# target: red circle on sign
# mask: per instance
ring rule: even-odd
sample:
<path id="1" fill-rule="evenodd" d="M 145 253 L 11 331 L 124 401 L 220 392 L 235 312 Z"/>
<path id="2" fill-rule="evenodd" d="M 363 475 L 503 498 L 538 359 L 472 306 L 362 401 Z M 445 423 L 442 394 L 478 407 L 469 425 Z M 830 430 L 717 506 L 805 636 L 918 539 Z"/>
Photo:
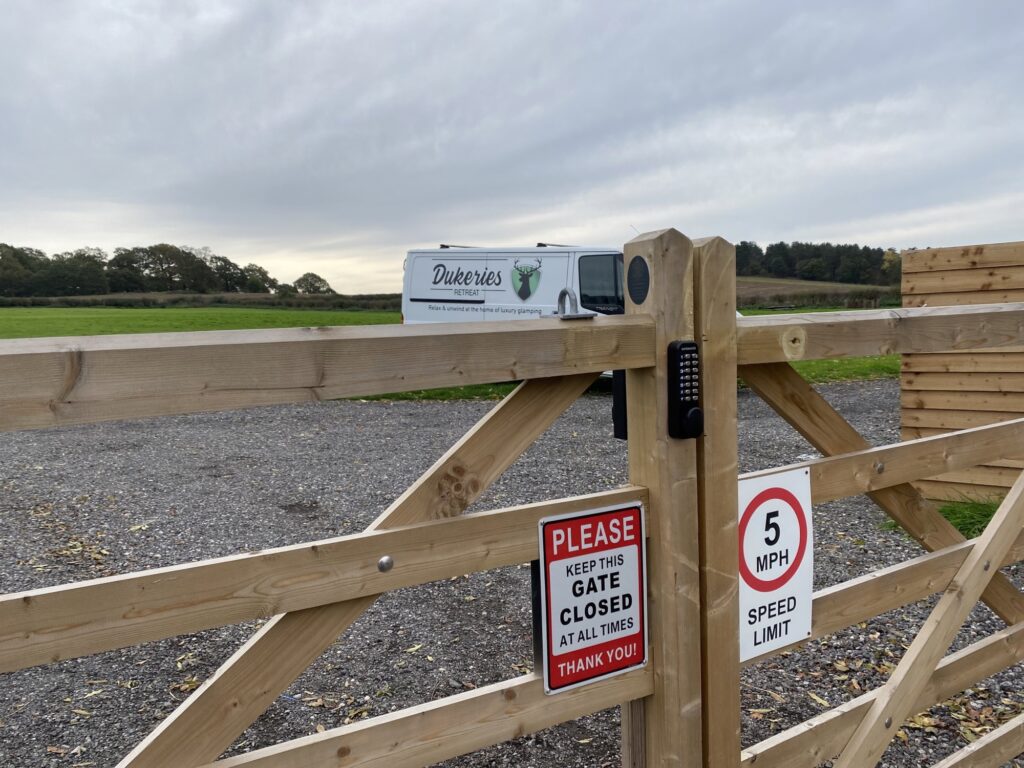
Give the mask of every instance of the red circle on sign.
<path id="1" fill-rule="evenodd" d="M 808 538 L 808 525 L 803 509 L 796 497 L 787 489 L 775 487 L 766 489 L 755 496 L 747 506 L 740 521 L 739 528 L 739 568 L 742 578 L 752 589 L 762 592 L 774 591 L 787 583 L 799 568 L 806 550 Z M 797 553 L 791 566 L 777 578 L 770 580 L 763 580 L 753 574 L 750 570 L 745 559 L 743 546 L 747 527 L 754 513 L 761 505 L 770 500 L 777 500 L 789 505 L 795 514 L 799 525 L 799 543 Z"/>

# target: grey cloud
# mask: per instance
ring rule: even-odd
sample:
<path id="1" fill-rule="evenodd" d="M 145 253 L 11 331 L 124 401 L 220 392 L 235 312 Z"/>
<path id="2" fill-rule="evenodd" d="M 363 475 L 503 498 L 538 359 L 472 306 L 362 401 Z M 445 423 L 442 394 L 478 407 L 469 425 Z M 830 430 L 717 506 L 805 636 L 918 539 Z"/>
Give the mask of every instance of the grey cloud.
<path id="1" fill-rule="evenodd" d="M 28 208 L 79 211 L 53 222 L 87 221 L 95 208 L 132 210 L 131 231 L 180 234 L 178 241 L 204 242 L 240 261 L 262 257 L 337 273 L 366 272 L 365 289 L 397 289 L 402 252 L 409 246 L 466 236 L 478 242 L 556 240 L 561 233 L 593 242 L 621 242 L 638 229 L 674 225 L 696 234 L 720 233 L 737 240 L 805 237 L 829 225 L 840 231 L 946 206 L 975 205 L 1016 191 L 1021 168 L 1024 9 L 1016 2 L 743 3 L 739 2 L 446 2 L 412 3 L 15 2 L 0 36 L 0 143 L 9 149 L 0 156 L 0 238 L 48 247 L 19 223 Z"/>

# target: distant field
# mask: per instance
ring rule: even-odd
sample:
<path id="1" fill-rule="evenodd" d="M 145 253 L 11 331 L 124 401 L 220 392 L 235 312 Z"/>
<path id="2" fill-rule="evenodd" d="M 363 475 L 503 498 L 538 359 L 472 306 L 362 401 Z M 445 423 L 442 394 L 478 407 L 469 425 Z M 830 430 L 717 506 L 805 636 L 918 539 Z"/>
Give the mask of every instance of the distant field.
<path id="1" fill-rule="evenodd" d="M 370 311 L 268 309 L 220 307 L 186 308 L 122 308 L 100 307 L 62 308 L 38 307 L 0 307 L 0 338 L 12 338 L 219 330 L 400 323 L 400 312 Z"/>
<path id="2" fill-rule="evenodd" d="M 890 292 L 896 290 L 894 286 L 859 285 L 855 284 L 763 277 L 737 277 L 737 299 L 742 303 L 746 300 L 791 295 L 824 294 L 841 294 L 860 293 L 868 291 L 883 291 Z"/>

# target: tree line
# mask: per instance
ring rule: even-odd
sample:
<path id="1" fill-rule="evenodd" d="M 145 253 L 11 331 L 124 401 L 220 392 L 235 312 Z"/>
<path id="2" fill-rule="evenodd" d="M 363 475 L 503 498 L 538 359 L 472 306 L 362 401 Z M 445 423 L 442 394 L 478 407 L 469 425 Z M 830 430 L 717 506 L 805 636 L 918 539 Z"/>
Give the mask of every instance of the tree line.
<path id="1" fill-rule="evenodd" d="M 901 269 L 900 255 L 892 249 L 872 248 L 855 244 L 784 242 L 773 243 L 762 249 L 756 242 L 742 241 L 736 246 L 737 274 L 747 276 L 762 276 L 871 285 L 893 285 L 900 283 Z"/>
<path id="2" fill-rule="evenodd" d="M 335 294 L 326 280 L 309 271 L 290 284 L 277 281 L 264 268 L 252 263 L 243 267 L 205 247 L 195 248 L 167 244 L 115 249 L 111 257 L 100 248 L 83 248 L 49 256 L 38 249 L 0 244 L 0 297 L 49 297 L 158 292 L 201 293 L 259 293 L 319 295 Z M 851 244 L 776 242 L 763 249 L 755 242 L 741 241 L 736 248 L 738 276 L 762 276 L 871 285 L 898 285 L 901 269 L 898 252 Z"/>
<path id="3" fill-rule="evenodd" d="M 96 295 L 114 293 L 173 292 L 200 293 L 261 293 L 322 295 L 335 293 L 326 280 L 312 272 L 305 273 L 291 284 L 282 283 L 271 276 L 265 268 L 252 263 L 242 267 L 225 257 L 214 254 L 209 248 L 195 248 L 161 244 L 143 247 L 117 248 L 111 257 L 100 248 L 84 248 L 49 256 L 38 249 L 0 244 L 0 296 L 12 297 Z"/>

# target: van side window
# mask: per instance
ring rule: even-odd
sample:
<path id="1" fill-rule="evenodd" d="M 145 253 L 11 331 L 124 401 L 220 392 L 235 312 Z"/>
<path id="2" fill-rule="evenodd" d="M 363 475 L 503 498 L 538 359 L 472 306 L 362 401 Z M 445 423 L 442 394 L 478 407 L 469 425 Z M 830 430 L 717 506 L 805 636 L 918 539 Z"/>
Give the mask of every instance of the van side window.
<path id="1" fill-rule="evenodd" d="M 622 314 L 624 310 L 623 276 L 623 254 L 595 254 L 580 256 L 578 261 L 580 294 L 580 304 L 586 309 L 604 314 Z"/>

